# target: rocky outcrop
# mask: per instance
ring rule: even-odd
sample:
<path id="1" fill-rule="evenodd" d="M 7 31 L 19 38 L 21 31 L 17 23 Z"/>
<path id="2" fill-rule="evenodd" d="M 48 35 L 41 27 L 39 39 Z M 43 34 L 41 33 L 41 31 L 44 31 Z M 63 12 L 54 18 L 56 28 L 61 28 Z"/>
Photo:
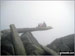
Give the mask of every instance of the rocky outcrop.
<path id="1" fill-rule="evenodd" d="M 47 27 L 33 28 L 28 28 L 20 29 L 16 29 L 14 25 L 10 25 L 10 30 L 5 30 L 0 32 L 2 33 L 1 36 L 1 55 L 54 55 L 57 53 L 55 52 L 51 49 L 47 48 L 49 47 L 44 47 L 38 43 L 38 42 L 32 34 L 31 31 L 35 31 L 44 30 L 52 29 L 49 27 L 45 28 Z M 18 32 L 21 32 L 23 31 L 23 34 L 20 36 L 19 37 Z M 22 30 L 22 31 L 21 31 L 21 30 Z"/>
<path id="2" fill-rule="evenodd" d="M 68 52 L 69 51 L 74 52 L 74 39 L 75 37 L 74 36 L 75 34 L 70 34 L 72 35 L 65 36 L 61 38 L 59 38 L 55 40 L 50 44 L 49 44 L 46 46 L 52 49 L 59 53 L 60 51 L 63 52 Z"/>

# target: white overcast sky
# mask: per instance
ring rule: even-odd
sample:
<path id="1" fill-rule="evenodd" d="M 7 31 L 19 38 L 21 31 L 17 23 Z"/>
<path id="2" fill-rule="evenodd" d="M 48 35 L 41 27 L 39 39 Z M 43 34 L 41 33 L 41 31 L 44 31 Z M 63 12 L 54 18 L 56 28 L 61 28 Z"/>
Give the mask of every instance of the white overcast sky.
<path id="1" fill-rule="evenodd" d="M 45 31 L 42 31 L 32 32 L 35 37 L 39 42 L 40 43 L 43 45 L 46 45 L 50 43 L 57 38 L 59 38 L 63 36 L 70 35 L 68 34 L 73 34 L 74 32 L 74 1 L 2 1 L 1 4 L 1 19 L 0 17 L 1 21 L 1 30 L 6 29 L 8 29 L 10 24 L 16 24 L 14 25 L 18 28 L 34 27 L 35 27 L 39 24 L 37 23 L 46 22 L 47 26 L 52 26 L 53 28 L 53 29 Z"/>

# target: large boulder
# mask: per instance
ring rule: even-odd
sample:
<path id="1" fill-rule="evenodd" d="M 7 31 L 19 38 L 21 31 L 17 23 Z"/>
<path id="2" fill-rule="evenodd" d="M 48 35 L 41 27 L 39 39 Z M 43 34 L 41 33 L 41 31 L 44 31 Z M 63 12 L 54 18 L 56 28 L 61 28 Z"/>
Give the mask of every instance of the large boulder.
<path id="1" fill-rule="evenodd" d="M 25 32 L 27 33 L 23 33 L 21 36 L 21 38 L 23 42 L 25 49 L 27 53 L 27 55 L 57 55 L 57 53 L 51 49 L 47 48 L 49 47 L 43 46 L 40 44 L 38 42 L 32 34 L 31 32 Z"/>
<path id="2" fill-rule="evenodd" d="M 14 49 L 11 37 L 12 37 L 11 34 L 5 34 L 1 36 L 1 55 L 12 55 L 10 54 L 14 55 Z"/>
<path id="3" fill-rule="evenodd" d="M 21 38 L 23 42 L 25 49 L 27 53 L 27 55 L 39 55 L 40 53 L 40 55 L 44 53 L 44 50 L 43 50 L 38 42 L 32 34 L 31 32 L 25 32 L 27 33 L 23 33 L 21 36 Z"/>

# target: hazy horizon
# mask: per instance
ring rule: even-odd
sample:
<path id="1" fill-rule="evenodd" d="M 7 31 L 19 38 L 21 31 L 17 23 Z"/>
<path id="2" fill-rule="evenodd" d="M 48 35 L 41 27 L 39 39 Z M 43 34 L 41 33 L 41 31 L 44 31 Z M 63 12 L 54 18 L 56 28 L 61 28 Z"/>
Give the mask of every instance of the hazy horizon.
<path id="1" fill-rule="evenodd" d="M 32 33 L 36 39 L 37 39 L 40 44 L 45 45 L 49 44 L 50 43 L 57 38 L 59 38 L 70 34 L 74 34 L 74 1 L 1 1 L 1 28 L 0 30 L 8 29 L 10 24 L 15 24 L 16 28 L 25 28 L 32 27 L 36 27 L 39 23 L 46 22 L 47 26 L 49 26 L 53 27 L 53 29 L 45 31 L 41 31 L 33 32 Z"/>

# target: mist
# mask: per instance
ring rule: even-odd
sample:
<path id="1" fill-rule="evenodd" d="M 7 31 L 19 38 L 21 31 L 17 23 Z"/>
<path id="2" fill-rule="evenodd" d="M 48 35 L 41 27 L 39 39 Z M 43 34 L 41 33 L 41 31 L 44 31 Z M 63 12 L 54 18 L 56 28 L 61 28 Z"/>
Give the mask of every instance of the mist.
<path id="1" fill-rule="evenodd" d="M 8 29 L 10 24 L 15 24 L 16 28 L 30 28 L 35 27 L 40 23 L 44 22 L 48 25 L 46 26 L 50 26 L 54 28 L 53 29 L 45 31 L 38 31 L 32 32 L 32 33 L 36 39 L 37 39 L 40 44 L 45 45 L 49 44 L 54 40 L 57 38 L 59 38 L 70 34 L 74 34 L 74 1 L 1 1 L 1 16 L 0 14 L 1 18 L 0 17 L 1 21 L 1 28 L 0 30 Z"/>

